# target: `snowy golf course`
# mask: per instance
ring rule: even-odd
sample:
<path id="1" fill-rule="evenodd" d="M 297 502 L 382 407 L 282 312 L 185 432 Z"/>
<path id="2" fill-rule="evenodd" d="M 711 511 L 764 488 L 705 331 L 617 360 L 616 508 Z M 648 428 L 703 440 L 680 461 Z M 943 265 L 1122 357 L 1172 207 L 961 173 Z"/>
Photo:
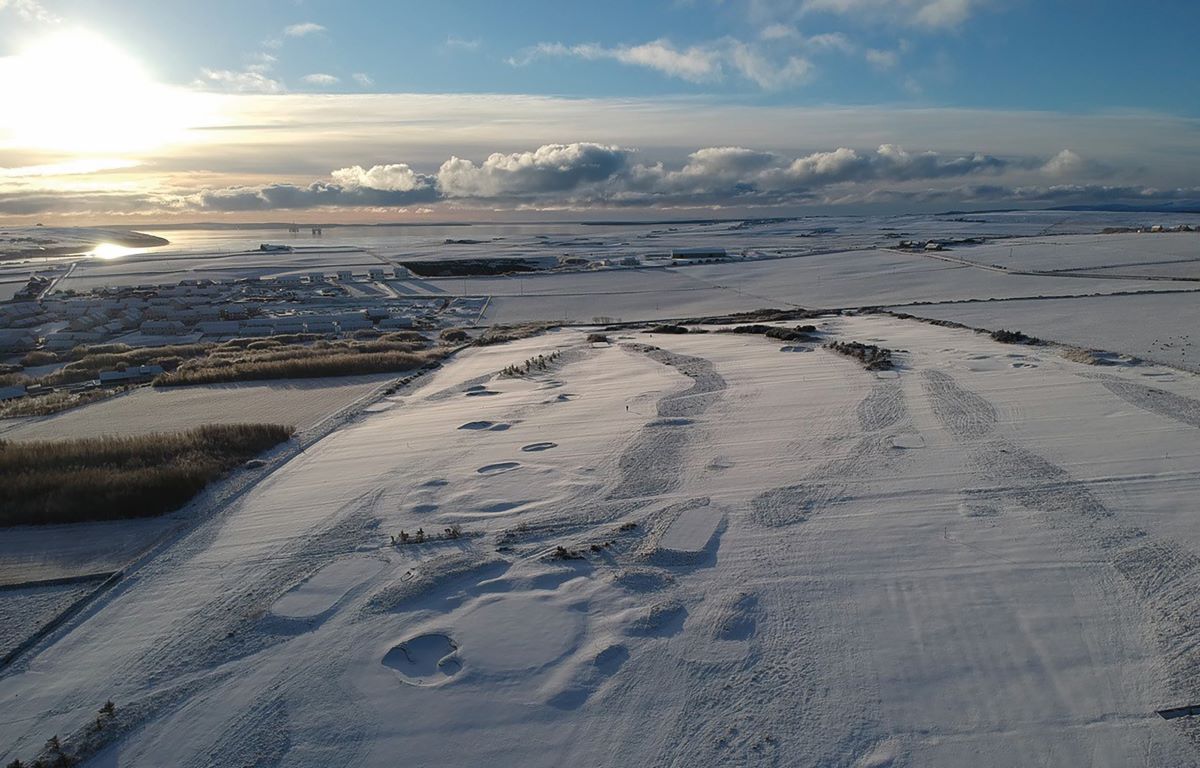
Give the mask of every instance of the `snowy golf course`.
<path id="1" fill-rule="evenodd" d="M 999 344 L 974 332 L 879 316 L 830 316 L 814 320 L 824 338 L 863 341 L 895 350 L 896 371 L 874 373 L 815 344 L 786 346 L 758 335 L 609 333 L 609 343 L 588 342 L 583 331 L 562 330 L 503 345 L 473 349 L 312 445 L 130 574 L 0 676 L 0 757 L 30 759 L 54 735 L 91 745 L 94 765 L 663 765 L 898 766 L 1195 765 L 1197 731 L 1191 719 L 1164 720 L 1155 711 L 1200 702 L 1194 622 L 1200 569 L 1194 499 L 1200 491 L 1200 386 L 1193 376 L 1150 365 L 1093 367 L 1065 359 L 1049 348 Z M 499 376 L 504 367 L 560 351 L 550 368 L 521 376 Z M 117 705 L 112 722 L 96 732 L 88 725 L 108 699 Z"/>

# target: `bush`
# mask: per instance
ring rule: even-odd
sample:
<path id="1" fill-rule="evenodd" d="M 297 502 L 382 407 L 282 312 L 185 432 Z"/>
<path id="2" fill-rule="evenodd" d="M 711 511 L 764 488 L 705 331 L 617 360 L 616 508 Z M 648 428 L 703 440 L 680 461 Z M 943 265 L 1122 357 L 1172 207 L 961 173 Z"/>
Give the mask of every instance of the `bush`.
<path id="1" fill-rule="evenodd" d="M 441 341 L 448 343 L 461 343 L 465 342 L 469 339 L 469 335 L 465 330 L 457 328 L 450 328 L 442 331 L 439 337 Z"/>
<path id="2" fill-rule="evenodd" d="M 289 439 L 294 430 L 290 427 L 267 424 L 209 425 L 184 432 L 130 437 L 111 437 L 56 441 L 11 443 L 0 441 L 0 526 L 52 524 L 158 516 L 180 507 L 216 478 L 265 450 Z"/>
<path id="3" fill-rule="evenodd" d="M 587 340 L 588 343 L 609 343 L 609 338 L 606 334 L 600 333 L 593 333 L 588 335 Z"/>
<path id="4" fill-rule="evenodd" d="M 497 325 L 488 329 L 474 342 L 476 346 L 485 346 L 503 343 L 531 337 L 544 332 L 551 326 L 544 324 L 531 323 L 522 325 L 510 326 Z"/>
<path id="5" fill-rule="evenodd" d="M 685 334 L 689 333 L 689 329 L 683 326 L 668 324 L 664 324 L 658 325 L 644 331 L 646 333 L 675 334 Z"/>
<path id="6" fill-rule="evenodd" d="M 861 361 L 868 370 L 888 370 L 894 367 L 891 350 L 873 345 L 869 345 L 856 342 L 835 342 L 824 345 L 826 348 L 841 354 L 855 358 Z"/>
<path id="7" fill-rule="evenodd" d="M 1013 331 L 1001 329 L 990 332 L 990 337 L 995 341 L 1008 344 L 1028 344 L 1032 345 L 1042 343 L 1038 338 L 1028 336 L 1018 331 Z"/>

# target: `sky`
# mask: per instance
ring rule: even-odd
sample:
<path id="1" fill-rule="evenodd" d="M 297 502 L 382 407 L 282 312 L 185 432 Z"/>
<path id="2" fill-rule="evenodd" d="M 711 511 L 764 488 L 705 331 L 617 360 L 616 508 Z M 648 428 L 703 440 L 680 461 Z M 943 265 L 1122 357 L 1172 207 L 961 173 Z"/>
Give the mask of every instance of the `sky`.
<path id="1" fill-rule="evenodd" d="M 1200 201 L 1200 98 L 1195 97 L 1200 3 L 1172 0 L 612 0 L 601 3 L 540 0 L 410 2 L 389 0 L 0 0 L 0 222 L 123 223 L 186 221 L 356 222 L 768 216 L 1111 204 L 1188 207 Z"/>

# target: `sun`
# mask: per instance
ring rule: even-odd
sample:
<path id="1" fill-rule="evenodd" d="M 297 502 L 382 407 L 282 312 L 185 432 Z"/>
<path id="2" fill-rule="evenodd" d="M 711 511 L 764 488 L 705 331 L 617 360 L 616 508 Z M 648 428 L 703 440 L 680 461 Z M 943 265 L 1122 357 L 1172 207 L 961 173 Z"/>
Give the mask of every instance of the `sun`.
<path id="1" fill-rule="evenodd" d="M 4 93 L 4 109 L 0 111 L 0 146 L 57 151 L 75 154 L 128 153 L 147 151 L 181 140 L 191 124 L 200 119 L 198 95 L 155 82 L 137 60 L 99 36 L 82 30 L 60 32 L 36 41 L 14 56 L 0 58 L 0 93 Z"/>

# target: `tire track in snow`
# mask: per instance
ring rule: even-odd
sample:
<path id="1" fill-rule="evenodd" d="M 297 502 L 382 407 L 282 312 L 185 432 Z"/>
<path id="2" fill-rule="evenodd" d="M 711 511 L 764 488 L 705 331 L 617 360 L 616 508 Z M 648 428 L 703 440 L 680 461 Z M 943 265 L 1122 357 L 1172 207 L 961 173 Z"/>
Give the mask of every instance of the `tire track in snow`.
<path id="1" fill-rule="evenodd" d="M 1011 502 L 1041 514 L 1041 521 L 1094 553 L 1097 560 L 1108 563 L 1133 594 L 1157 643 L 1166 691 L 1161 692 L 1164 705 L 1200 701 L 1200 556 L 1174 541 L 1158 541 L 1142 528 L 1123 523 L 1087 482 L 1075 480 L 1066 470 L 1032 451 L 1002 438 L 988 437 L 994 429 L 996 408 L 986 399 L 959 386 L 948 374 L 929 370 L 923 383 L 935 415 L 959 442 L 974 448 L 969 458 L 979 476 L 994 485 L 969 490 L 972 498 Z M 1186 399 L 1144 386 L 1097 376 L 1111 391 L 1135 405 L 1169 417 L 1186 412 Z M 1190 717 L 1170 722 L 1200 752 L 1200 723 Z M 1166 412 L 1167 404 L 1185 409 Z"/>
<path id="2" fill-rule="evenodd" d="M 683 481 L 680 470 L 684 452 L 694 439 L 693 420 L 702 415 L 722 397 L 727 382 L 716 371 L 715 367 L 708 359 L 669 352 L 660 348 L 641 344 L 625 344 L 622 348 L 644 354 L 656 361 L 675 368 L 693 381 L 687 390 L 666 395 L 659 400 L 656 407 L 658 418 L 644 426 L 621 454 L 617 462 L 618 481 L 606 494 L 605 501 L 623 501 L 658 497 L 676 490 Z"/>
<path id="3" fill-rule="evenodd" d="M 1089 373 L 1080 375 L 1099 382 L 1113 394 L 1138 408 L 1185 425 L 1200 428 L 1200 401 L 1157 388 L 1151 387 L 1110 375 Z"/>
<path id="4" fill-rule="evenodd" d="M 866 434 L 857 441 L 846 456 L 831 461 L 819 467 L 800 483 L 770 489 L 753 498 L 750 504 L 751 519 L 763 526 L 780 527 L 803 522 L 820 511 L 848 501 L 853 497 L 853 486 L 865 479 L 892 471 L 899 457 L 891 446 L 889 428 L 908 423 L 908 414 L 900 379 L 878 379 L 869 394 L 856 407 L 859 428 Z"/>
<path id="5" fill-rule="evenodd" d="M 261 625 L 261 618 L 274 602 L 305 576 L 317 570 L 336 556 L 349 553 L 363 543 L 377 523 L 372 511 L 383 490 L 375 490 L 362 495 L 345 505 L 322 530 L 298 540 L 292 540 L 269 558 L 267 567 L 257 571 L 244 573 L 244 579 L 191 612 L 172 627 L 166 637 L 128 666 L 125 677 L 146 678 L 151 682 L 168 677 L 215 668 L 230 661 L 250 655 L 291 637 L 292 633 L 278 634 Z"/>
<path id="6" fill-rule="evenodd" d="M 959 386 L 952 376 L 942 371 L 925 369 L 922 373 L 922 386 L 936 417 L 953 436 L 960 440 L 973 440 L 987 436 L 994 431 L 997 421 L 997 411 L 990 402 L 976 394 Z"/>

